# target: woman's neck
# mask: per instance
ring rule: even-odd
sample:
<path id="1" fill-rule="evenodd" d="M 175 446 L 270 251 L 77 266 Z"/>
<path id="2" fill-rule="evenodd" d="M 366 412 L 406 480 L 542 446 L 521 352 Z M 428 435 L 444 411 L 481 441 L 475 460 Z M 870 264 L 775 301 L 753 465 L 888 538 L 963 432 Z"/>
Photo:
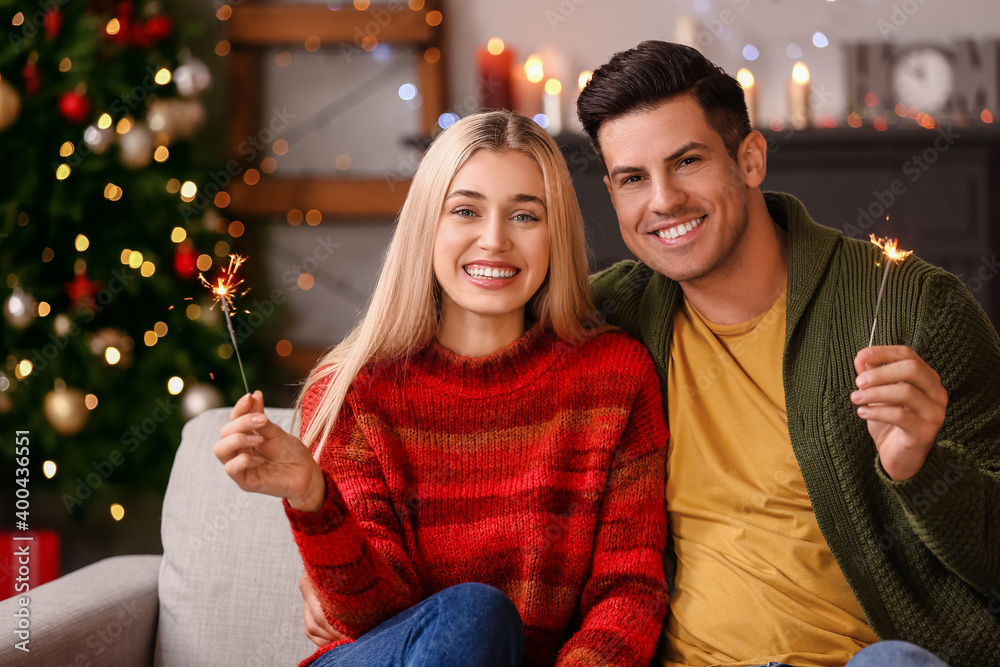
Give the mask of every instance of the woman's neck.
<path id="1" fill-rule="evenodd" d="M 509 345 L 522 336 L 525 331 L 523 310 L 498 316 L 484 316 L 464 311 L 460 313 L 451 312 L 444 306 L 435 336 L 438 343 L 447 349 L 461 356 L 474 357 L 486 356 Z"/>

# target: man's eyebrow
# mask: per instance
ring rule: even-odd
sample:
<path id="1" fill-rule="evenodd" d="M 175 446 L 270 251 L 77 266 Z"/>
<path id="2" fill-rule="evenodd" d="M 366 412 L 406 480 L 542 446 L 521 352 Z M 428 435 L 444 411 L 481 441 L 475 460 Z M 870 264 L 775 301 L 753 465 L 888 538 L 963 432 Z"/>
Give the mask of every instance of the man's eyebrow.
<path id="1" fill-rule="evenodd" d="M 680 147 L 671 154 L 664 158 L 663 162 L 672 162 L 691 150 L 712 150 L 709 146 L 703 143 L 695 141 L 690 141 Z M 644 169 L 637 167 L 623 165 L 614 167 L 611 171 L 610 176 L 615 177 L 624 174 L 642 172 Z"/>

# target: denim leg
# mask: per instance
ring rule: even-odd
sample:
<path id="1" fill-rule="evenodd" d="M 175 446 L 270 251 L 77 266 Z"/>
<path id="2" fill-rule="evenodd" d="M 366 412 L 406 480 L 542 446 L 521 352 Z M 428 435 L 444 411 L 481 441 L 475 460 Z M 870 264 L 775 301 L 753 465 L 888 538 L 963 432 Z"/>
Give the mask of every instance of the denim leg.
<path id="1" fill-rule="evenodd" d="M 858 653 L 847 663 L 847 667 L 947 667 L 947 664 L 928 651 L 914 644 L 897 640 L 887 640 L 870 645 Z"/>
<path id="2" fill-rule="evenodd" d="M 313 663 L 313 667 L 346 667 L 360 665 L 375 667 L 420 667 L 426 665 L 438 667 L 520 667 L 523 655 L 524 635 L 520 616 L 514 604 L 500 591 L 490 586 L 476 583 L 464 583 L 443 590 L 391 618 L 353 642 L 332 649 Z"/>

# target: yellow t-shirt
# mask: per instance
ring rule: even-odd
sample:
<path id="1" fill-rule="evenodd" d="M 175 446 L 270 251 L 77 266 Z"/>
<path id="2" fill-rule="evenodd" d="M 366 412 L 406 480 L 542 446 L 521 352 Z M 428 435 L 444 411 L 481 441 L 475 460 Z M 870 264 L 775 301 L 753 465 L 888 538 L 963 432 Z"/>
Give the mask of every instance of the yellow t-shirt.
<path id="1" fill-rule="evenodd" d="M 723 327 L 706 321 L 686 300 L 675 316 L 668 379 L 669 450 L 666 501 L 678 564 L 670 611 L 664 626 L 668 641 L 666 665 L 762 665 L 774 660 L 804 667 L 843 665 L 860 649 L 877 641 L 820 531 L 789 439 L 782 374 L 782 356 L 785 337 L 785 291 L 767 312 L 747 322 Z"/>

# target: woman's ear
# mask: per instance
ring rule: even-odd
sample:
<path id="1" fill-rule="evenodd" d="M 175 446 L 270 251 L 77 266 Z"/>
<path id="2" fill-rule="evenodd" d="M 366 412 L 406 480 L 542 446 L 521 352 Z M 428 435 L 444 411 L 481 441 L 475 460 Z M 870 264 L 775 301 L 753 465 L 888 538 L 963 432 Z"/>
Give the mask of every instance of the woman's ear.
<path id="1" fill-rule="evenodd" d="M 737 160 L 740 172 L 745 179 L 747 187 L 756 188 L 760 186 L 766 174 L 767 141 L 759 131 L 753 130 L 742 140 L 737 153 Z"/>

